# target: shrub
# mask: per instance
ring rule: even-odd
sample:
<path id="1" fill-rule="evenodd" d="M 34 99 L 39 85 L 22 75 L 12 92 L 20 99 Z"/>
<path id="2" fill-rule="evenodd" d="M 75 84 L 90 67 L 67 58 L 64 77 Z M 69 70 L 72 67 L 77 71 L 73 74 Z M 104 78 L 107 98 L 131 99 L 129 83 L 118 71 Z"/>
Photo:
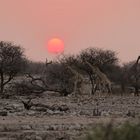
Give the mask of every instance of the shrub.
<path id="1" fill-rule="evenodd" d="M 111 123 L 106 126 L 100 126 L 93 130 L 92 133 L 88 134 L 85 140 L 140 140 L 140 123 L 136 124 L 134 124 L 126 123 L 121 126 L 117 127 L 113 127 L 113 126 Z"/>

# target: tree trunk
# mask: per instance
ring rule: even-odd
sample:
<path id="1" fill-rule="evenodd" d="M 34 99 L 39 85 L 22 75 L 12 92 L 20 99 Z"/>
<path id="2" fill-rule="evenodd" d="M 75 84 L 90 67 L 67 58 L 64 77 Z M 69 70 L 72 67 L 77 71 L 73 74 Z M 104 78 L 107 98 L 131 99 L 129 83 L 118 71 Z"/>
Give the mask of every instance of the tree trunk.
<path id="1" fill-rule="evenodd" d="M 135 83 L 134 87 L 135 89 L 134 95 L 137 96 L 139 96 L 139 90 L 138 83 Z"/>
<path id="2" fill-rule="evenodd" d="M 123 96 L 126 91 L 125 86 L 125 84 L 123 80 L 121 83 L 121 95 Z"/>
<path id="3" fill-rule="evenodd" d="M 138 90 L 138 86 L 135 86 L 135 94 L 134 92 L 135 96 L 138 96 L 139 95 Z"/>
<path id="4" fill-rule="evenodd" d="M 139 80 L 138 73 L 136 73 L 135 78 L 135 85 L 134 86 L 135 90 L 135 94 L 134 92 L 135 96 L 137 96 L 139 95 L 139 89 L 138 82 Z"/>
<path id="5" fill-rule="evenodd" d="M 3 95 L 4 87 L 4 81 L 3 72 L 0 73 L 1 78 L 0 89 L 1 95 Z"/>
<path id="6" fill-rule="evenodd" d="M 95 94 L 94 85 L 93 79 L 91 75 L 89 75 L 89 76 L 91 83 L 91 87 L 92 85 L 91 90 L 91 94 L 94 95 Z"/>

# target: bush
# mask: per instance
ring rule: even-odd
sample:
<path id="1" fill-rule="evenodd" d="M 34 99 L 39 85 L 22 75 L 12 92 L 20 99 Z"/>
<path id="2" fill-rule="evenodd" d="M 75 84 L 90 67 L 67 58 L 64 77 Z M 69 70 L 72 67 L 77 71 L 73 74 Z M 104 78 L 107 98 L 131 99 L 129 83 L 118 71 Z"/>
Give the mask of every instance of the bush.
<path id="1" fill-rule="evenodd" d="M 16 45 L 10 42 L 8 42 L 0 41 L 0 92 L 3 97 L 5 93 L 5 88 L 17 75 L 18 74 L 22 71 L 23 68 L 24 70 L 25 62 L 24 52 L 23 49 L 18 45 Z"/>
<path id="2" fill-rule="evenodd" d="M 140 123 L 138 124 L 134 124 L 126 123 L 121 126 L 116 128 L 117 127 L 113 127 L 113 125 L 111 123 L 106 126 L 100 126 L 93 130 L 93 131 L 90 135 L 89 133 L 85 140 L 140 140 Z"/>

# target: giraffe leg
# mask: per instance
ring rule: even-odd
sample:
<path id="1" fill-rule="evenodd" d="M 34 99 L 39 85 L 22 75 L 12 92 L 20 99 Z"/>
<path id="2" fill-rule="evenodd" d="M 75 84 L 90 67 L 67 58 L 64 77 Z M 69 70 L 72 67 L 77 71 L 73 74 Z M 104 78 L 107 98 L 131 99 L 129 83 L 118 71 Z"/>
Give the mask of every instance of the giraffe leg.
<path id="1" fill-rule="evenodd" d="M 110 93 L 112 96 L 113 92 L 112 94 L 112 88 L 110 84 L 109 89 L 110 89 Z"/>
<path id="2" fill-rule="evenodd" d="M 74 84 L 74 88 L 73 93 L 76 98 L 77 86 L 77 81 L 75 81 Z"/>
<path id="3" fill-rule="evenodd" d="M 111 85 L 109 84 L 106 85 L 108 95 L 112 95 L 112 92 Z"/>
<path id="4" fill-rule="evenodd" d="M 81 95 L 83 91 L 82 92 L 82 88 L 83 80 L 79 80 L 77 83 L 77 86 L 78 94 Z"/>
<path id="5" fill-rule="evenodd" d="M 91 95 L 94 95 L 96 92 L 97 91 L 97 84 L 94 84 L 94 90 L 93 90 L 93 93 L 91 93 Z M 93 93 L 94 93 L 94 94 Z"/>
<path id="6" fill-rule="evenodd" d="M 100 90 L 101 94 L 105 93 L 105 90 L 104 83 L 100 83 Z"/>

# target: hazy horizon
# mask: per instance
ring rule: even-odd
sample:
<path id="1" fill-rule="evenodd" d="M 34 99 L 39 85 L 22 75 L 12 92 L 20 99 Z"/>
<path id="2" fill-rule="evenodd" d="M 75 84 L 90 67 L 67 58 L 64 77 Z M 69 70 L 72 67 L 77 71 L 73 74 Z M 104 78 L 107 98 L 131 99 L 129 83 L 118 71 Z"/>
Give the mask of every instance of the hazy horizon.
<path id="1" fill-rule="evenodd" d="M 138 0 L 98 0 L 88 0 L 84 1 L 80 0 L 40 0 L 11 0 L 13 1 L 5 0 L 0 0 L 0 41 L 11 41 L 16 44 L 20 44 L 25 49 L 25 53 L 29 59 L 36 61 L 45 61 L 46 57 L 50 59 L 56 56 L 48 53 L 46 47 L 47 41 L 53 37 L 59 37 L 64 41 L 65 45 L 65 53 L 68 54 L 77 53 L 84 49 L 92 46 L 112 50 L 117 52 L 119 57 L 121 61 L 125 62 L 135 60 L 140 53 L 140 1 Z"/>

